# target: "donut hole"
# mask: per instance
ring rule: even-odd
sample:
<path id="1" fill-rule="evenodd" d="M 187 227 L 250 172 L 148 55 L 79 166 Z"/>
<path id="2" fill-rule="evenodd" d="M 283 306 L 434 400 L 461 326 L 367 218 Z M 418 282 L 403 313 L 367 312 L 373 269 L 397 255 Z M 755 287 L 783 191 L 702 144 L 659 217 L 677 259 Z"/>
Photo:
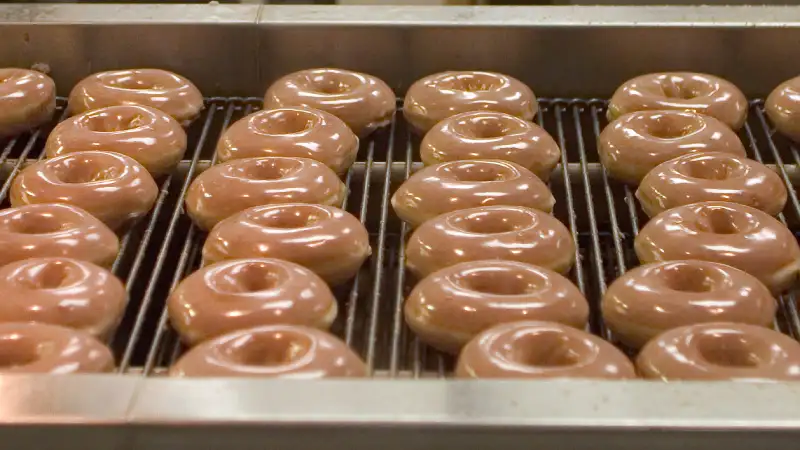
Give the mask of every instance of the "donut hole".
<path id="1" fill-rule="evenodd" d="M 331 217 L 330 211 L 315 205 L 300 205 L 293 207 L 283 207 L 276 209 L 271 209 L 264 212 L 254 219 L 259 225 L 270 228 L 289 229 L 294 229 L 305 228 L 327 219 Z"/>
<path id="2" fill-rule="evenodd" d="M 767 345 L 762 342 L 757 342 L 757 338 L 743 334 L 720 331 L 705 333 L 696 336 L 696 347 L 703 359 L 712 364 L 724 367 L 737 368 L 756 368 L 762 363 L 758 353 Z"/>
<path id="3" fill-rule="evenodd" d="M 467 138 L 474 139 L 494 139 L 503 137 L 513 133 L 524 132 L 528 124 L 522 123 L 512 116 L 503 117 L 498 115 L 501 113 L 472 113 L 471 115 L 455 121 L 452 125 L 454 132 Z"/>
<path id="4" fill-rule="evenodd" d="M 499 89 L 503 85 L 502 81 L 495 76 L 490 74 L 478 73 L 471 73 L 469 74 L 460 74 L 447 78 L 440 83 L 440 88 L 465 92 L 487 92 Z"/>
<path id="5" fill-rule="evenodd" d="M 679 164 L 678 171 L 688 177 L 699 179 L 720 181 L 729 179 L 740 176 L 743 170 L 742 164 L 737 160 L 730 158 L 712 157 L 705 156 L 683 161 Z"/>
<path id="6" fill-rule="evenodd" d="M 0 335 L 0 369 L 8 370 L 14 368 L 28 365 L 34 363 L 38 360 L 37 343 L 30 339 L 18 333 Z"/>
<path id="7" fill-rule="evenodd" d="M 741 234 L 750 231 L 755 225 L 754 220 L 750 214 L 730 208 L 724 207 L 713 207 L 700 210 L 697 219 L 696 226 L 699 231 L 715 234 L 726 235 Z"/>
<path id="8" fill-rule="evenodd" d="M 456 180 L 464 182 L 491 182 L 508 180 L 515 178 L 518 174 L 514 168 L 506 164 L 493 162 L 474 162 L 465 161 L 461 162 L 457 162 L 445 165 L 442 169 Z"/>
<path id="9" fill-rule="evenodd" d="M 713 290 L 716 284 L 714 279 L 705 268 L 687 264 L 678 264 L 665 267 L 661 275 L 666 287 L 674 291 L 692 293 L 698 293 L 709 292 Z"/>
<path id="10" fill-rule="evenodd" d="M 511 232 L 517 228 L 515 224 L 507 218 L 499 217 L 491 215 L 473 217 L 463 222 L 461 228 L 465 231 L 478 234 L 497 234 Z"/>
<path id="11" fill-rule="evenodd" d="M 580 347 L 584 345 L 561 333 L 554 331 L 548 330 L 524 335 L 518 339 L 512 358 L 519 364 L 534 367 L 556 368 L 574 366 L 581 361 Z"/>
<path id="12" fill-rule="evenodd" d="M 310 112 L 306 111 L 290 109 L 267 111 L 261 114 L 254 116 L 253 123 L 256 129 L 265 134 L 276 135 L 284 135 L 301 133 L 314 127 L 317 121 L 317 117 Z"/>
<path id="13" fill-rule="evenodd" d="M 105 83 L 109 86 L 121 89 L 132 90 L 161 90 L 167 88 L 164 84 L 150 77 L 144 77 L 133 74 L 124 75 L 106 78 Z"/>
<path id="14" fill-rule="evenodd" d="M 534 279 L 523 273 L 509 270 L 484 268 L 484 269 L 472 270 L 460 275 L 457 282 L 463 287 L 469 290 L 484 294 L 514 296 L 529 294 L 536 291 L 544 280 Z"/>
<path id="15" fill-rule="evenodd" d="M 669 140 L 681 138 L 690 135 L 703 126 L 702 119 L 693 114 L 678 112 L 664 112 L 664 113 L 652 115 L 646 123 L 646 130 L 653 138 Z"/>
<path id="16" fill-rule="evenodd" d="M 74 154 L 51 165 L 52 172 L 60 182 L 67 184 L 82 184 L 99 182 L 119 178 L 125 169 L 115 161 L 96 158 L 93 156 L 83 156 Z"/>
<path id="17" fill-rule="evenodd" d="M 259 367 L 270 367 L 283 366 L 292 363 L 307 353 L 310 344 L 294 334 L 277 331 L 265 336 L 246 336 L 236 343 L 234 359 L 238 364 Z"/>
<path id="18" fill-rule="evenodd" d="M 91 131 L 101 133 L 112 133 L 126 131 L 141 128 L 150 125 L 153 121 L 149 119 L 140 113 L 132 113 L 116 112 L 105 110 L 107 111 L 99 111 L 94 114 L 86 116 L 83 122 L 85 127 Z"/>
<path id="19" fill-rule="evenodd" d="M 287 159 L 269 158 L 249 161 L 235 169 L 241 177 L 246 179 L 266 181 L 283 179 L 299 170 L 302 162 L 295 159 L 285 158 Z"/>
<path id="20" fill-rule="evenodd" d="M 260 292 L 275 289 L 281 285 L 283 277 L 279 270 L 273 264 L 254 262 L 242 263 L 228 267 L 213 278 L 215 286 L 218 290 L 226 293 L 241 294 Z"/>
<path id="21" fill-rule="evenodd" d="M 9 231 L 13 233 L 34 235 L 55 233 L 72 228 L 74 224 L 62 220 L 51 213 L 35 211 L 27 211 L 12 217 L 8 223 Z"/>
<path id="22" fill-rule="evenodd" d="M 28 289 L 35 290 L 45 290 L 62 288 L 73 284 L 73 275 L 74 269 L 71 264 L 60 261 L 51 261 L 27 267 L 25 273 L 17 278 L 17 282 Z"/>
<path id="23" fill-rule="evenodd" d="M 680 76 L 670 76 L 659 80 L 662 93 L 663 96 L 668 98 L 684 100 L 689 100 L 706 95 L 705 94 L 705 90 L 701 89 L 696 83 L 692 83 Z"/>
<path id="24" fill-rule="evenodd" d="M 349 93 L 362 83 L 362 80 L 357 76 L 353 74 L 324 72 L 324 73 L 311 75 L 308 79 L 308 87 L 314 92 L 327 95 L 337 95 Z"/>
<path id="25" fill-rule="evenodd" d="M 454 227 L 468 233 L 481 234 L 499 234 L 517 231 L 531 226 L 535 221 L 534 216 L 523 211 L 512 209 L 494 209 L 496 210 L 483 211 L 470 214 L 463 216 L 457 216 L 449 219 L 450 224 Z"/>

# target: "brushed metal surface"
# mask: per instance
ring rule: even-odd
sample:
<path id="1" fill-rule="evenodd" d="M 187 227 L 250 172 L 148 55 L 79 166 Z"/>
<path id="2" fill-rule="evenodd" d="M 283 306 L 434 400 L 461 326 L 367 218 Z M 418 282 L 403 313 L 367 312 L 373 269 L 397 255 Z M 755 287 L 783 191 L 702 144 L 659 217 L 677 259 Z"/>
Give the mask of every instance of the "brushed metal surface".
<path id="1" fill-rule="evenodd" d="M 1 5 L 0 60 L 6 65 L 29 66 L 35 63 L 48 63 L 62 91 L 93 71 L 145 65 L 158 66 L 181 72 L 197 83 L 206 95 L 240 95 L 262 91 L 281 74 L 304 68 L 328 65 L 370 72 L 383 78 L 401 94 L 416 78 L 440 70 L 481 68 L 509 73 L 530 84 L 539 95 L 608 96 L 621 81 L 643 72 L 682 69 L 711 72 L 729 78 L 751 95 L 763 95 L 779 82 L 800 72 L 800 60 L 794 57 L 800 48 L 800 8 L 779 6 L 747 7 L 458 7 L 436 8 L 414 7 L 206 5 Z"/>

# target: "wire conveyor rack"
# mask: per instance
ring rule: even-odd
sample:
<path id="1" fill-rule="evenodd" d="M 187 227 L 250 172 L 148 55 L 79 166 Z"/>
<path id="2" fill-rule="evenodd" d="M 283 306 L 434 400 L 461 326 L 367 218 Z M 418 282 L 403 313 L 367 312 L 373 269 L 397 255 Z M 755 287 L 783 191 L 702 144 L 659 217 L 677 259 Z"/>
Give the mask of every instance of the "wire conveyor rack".
<path id="1" fill-rule="evenodd" d="M 773 167 L 791 189 L 782 220 L 795 232 L 800 231 L 800 202 L 795 187 L 800 181 L 800 150 L 772 131 L 760 101 L 777 83 L 800 73 L 800 7 L 487 8 L 345 7 L 228 5 L 1 5 L 0 10 L 0 64 L 12 66 L 48 65 L 62 95 L 81 78 L 97 70 L 146 66 L 167 68 L 190 78 L 209 96 L 204 114 L 191 125 L 187 154 L 173 175 L 159 179 L 160 192 L 153 211 L 122 237 L 123 246 L 113 270 L 126 284 L 131 298 L 121 325 L 109 342 L 118 361 L 117 374 L 76 376 L 0 376 L 0 448 L 27 449 L 320 449 L 509 449 L 738 449 L 780 446 L 795 449 L 800 441 L 800 386 L 792 384 L 618 382 L 581 380 L 523 381 L 461 381 L 450 378 L 454 361 L 420 344 L 404 325 L 400 306 L 416 280 L 404 269 L 403 252 L 409 230 L 392 212 L 388 198 L 419 167 L 418 138 L 409 133 L 400 113 L 387 128 L 363 141 L 357 162 L 344 178 L 349 190 L 346 207 L 369 229 L 373 253 L 354 280 L 336 289 L 340 312 L 332 330 L 369 363 L 370 379 L 305 382 L 255 379 L 171 379 L 163 373 L 184 351 L 168 323 L 164 303 L 172 287 L 198 267 L 204 236 L 183 212 L 182 200 L 192 179 L 212 164 L 216 140 L 231 123 L 260 107 L 260 96 L 269 82 L 291 71 L 314 66 L 344 67 L 374 74 L 387 81 L 399 95 L 417 78 L 444 69 L 482 69 L 514 74 L 544 96 L 537 120 L 558 141 L 564 156 L 549 184 L 557 201 L 554 213 L 570 230 L 578 245 L 576 265 L 569 276 L 591 301 L 590 332 L 610 339 L 597 304 L 605 289 L 620 274 L 638 264 L 631 243 L 646 219 L 628 188 L 608 178 L 597 160 L 596 139 L 605 124 L 605 99 L 625 78 L 660 70 L 694 70 L 729 77 L 752 98 L 747 124 L 739 133 L 750 157 Z M 5 207 L 12 177 L 42 155 L 42 147 L 55 122 L 64 118 L 63 98 L 52 124 L 0 145 L 0 205 Z M 780 297 L 776 329 L 800 339 L 800 317 L 794 291 Z"/>
<path id="2" fill-rule="evenodd" d="M 353 281 L 335 289 L 340 305 L 340 314 L 332 330 L 364 358 L 375 377 L 448 377 L 454 360 L 421 344 L 406 327 L 402 315 L 402 303 L 416 281 L 404 268 L 404 248 L 410 229 L 397 218 L 390 206 L 391 193 L 415 170 L 420 167 L 417 137 L 409 133 L 399 109 L 390 125 L 362 143 L 356 163 L 344 178 L 349 193 L 344 207 L 362 221 L 370 232 L 373 255 Z M 126 283 L 130 299 L 122 324 L 110 342 L 119 362 L 118 372 L 157 376 L 177 359 L 183 349 L 168 323 L 165 301 L 174 285 L 198 267 L 205 234 L 192 225 L 182 206 L 185 194 L 194 177 L 212 164 L 219 135 L 236 120 L 260 108 L 259 98 L 207 98 L 205 111 L 190 128 L 188 150 L 176 173 L 159 180 L 160 193 L 152 213 L 121 237 L 122 249 L 112 269 Z M 562 149 L 562 160 L 550 185 L 558 202 L 553 214 L 569 228 L 577 245 L 575 266 L 570 277 L 591 302 L 590 330 L 594 333 L 611 340 L 599 310 L 599 300 L 611 280 L 638 264 L 632 245 L 639 228 L 647 219 L 633 196 L 632 189 L 609 178 L 597 161 L 596 138 L 605 125 L 605 101 L 598 99 L 541 99 L 541 111 L 536 119 L 557 141 Z M 800 150 L 772 132 L 759 99 L 751 102 L 749 120 L 740 135 L 750 158 L 772 165 L 789 185 L 800 158 Z M 4 169 L 0 199 L 6 203 L 11 179 L 26 165 L 41 158 L 44 140 L 53 123 L 37 131 L 7 142 L 0 154 L 0 164 Z M 779 299 L 778 329 L 796 338 L 800 335 L 800 315 L 792 291 Z M 797 192 L 791 188 L 786 211 L 778 218 L 796 229 L 800 212 Z M 64 100 L 60 99 L 54 121 L 65 118 Z"/>

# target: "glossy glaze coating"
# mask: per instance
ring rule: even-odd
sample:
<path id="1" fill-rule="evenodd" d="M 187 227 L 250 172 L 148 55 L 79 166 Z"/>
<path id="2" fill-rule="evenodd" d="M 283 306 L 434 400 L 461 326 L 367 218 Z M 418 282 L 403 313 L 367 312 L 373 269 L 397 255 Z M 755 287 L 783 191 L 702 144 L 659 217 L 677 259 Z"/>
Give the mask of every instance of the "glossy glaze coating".
<path id="1" fill-rule="evenodd" d="M 636 377 L 633 365 L 624 354 L 609 343 L 596 336 L 566 325 L 550 322 L 525 321 L 498 325 L 479 334 L 466 345 L 460 354 L 456 370 L 456 378 L 575 378 L 610 379 L 628 379 Z"/>
<path id="2" fill-rule="evenodd" d="M 81 330 L 101 339 L 107 339 L 117 326 L 127 303 L 127 294 L 122 282 L 109 271 L 89 262 L 59 257 L 35 258 L 19 261 L 0 267 L 0 322 L 42 322 Z"/>
<path id="3" fill-rule="evenodd" d="M 441 121 L 460 113 L 475 111 L 495 111 L 509 114 L 528 121 L 532 120 L 538 110 L 538 103 L 533 93 L 529 87 L 515 78 L 498 73 L 482 71 L 449 71 L 430 75 L 419 80 L 411 85 L 404 100 L 403 111 L 406 120 L 414 130 L 421 134 L 425 133 Z"/>
<path id="4" fill-rule="evenodd" d="M 678 206 L 705 201 L 726 201 L 754 207 L 774 216 L 782 211 L 787 200 L 787 189 L 778 174 L 759 162 L 742 157 L 723 153 L 700 153 L 686 155 L 662 163 L 647 174 L 642 181 L 636 194 L 644 211 L 651 217 L 665 210 Z"/>
<path id="5" fill-rule="evenodd" d="M 114 368 L 114 359 L 110 350 L 93 336 L 85 332 L 55 325 L 39 323 L 10 323 L 0 323 L 0 373 L 5 374 L 67 374 L 111 372 Z"/>
<path id="6" fill-rule="evenodd" d="M 153 107 L 170 115 L 184 126 L 188 126 L 201 112 L 204 106 L 202 94 L 192 82 L 181 76 L 168 71 L 157 69 L 131 69 L 96 73 L 84 79 L 74 86 L 69 96 L 68 108 L 71 114 L 79 114 L 88 111 L 116 105 L 141 105 Z"/>
<path id="7" fill-rule="evenodd" d="M 745 150 L 736 133 L 714 118 L 683 111 L 643 111 L 629 114 L 617 119 L 606 127 L 599 136 L 598 151 L 601 162 L 613 178 L 633 184 L 638 184 L 645 175 L 660 164 L 683 155 L 704 152 L 720 152 L 745 157 Z"/>
<path id="8" fill-rule="evenodd" d="M 0 68 L 0 138 L 13 136 L 32 129 L 49 121 L 55 111 L 56 103 L 56 90 L 54 81 L 46 75 L 35 71 L 16 68 Z"/>
<path id="9" fill-rule="evenodd" d="M 179 377 L 228 377 L 235 376 L 307 379 L 364 377 L 368 374 L 365 364 L 346 344 L 334 336 L 318 329 L 293 325 L 270 325 L 233 332 L 202 343 L 193 348 L 170 369 L 170 376 Z"/>
<path id="10" fill-rule="evenodd" d="M 73 206 L 62 204 L 36 204 L 0 210 L 0 266 L 24 259 L 43 257 L 64 257 L 88 261 L 104 267 L 110 267 L 116 258 L 119 250 L 119 241 L 116 235 L 104 224 L 84 210 Z"/>
<path id="11" fill-rule="evenodd" d="M 14 180 L 11 188 L 10 201 L 13 206 L 46 203 L 64 203 L 77 206 L 87 211 L 113 229 L 120 229 L 148 213 L 155 202 L 158 192 L 158 187 L 150 174 L 141 165 L 131 158 L 121 154 L 109 152 L 88 151 L 71 153 L 58 157 L 39 161 L 22 170 Z"/>
<path id="12" fill-rule="evenodd" d="M 264 109 L 302 106 L 322 110 L 334 115 L 344 121 L 355 134 L 364 137 L 376 130 L 389 124 L 396 108 L 396 96 L 390 87 L 383 81 L 371 75 L 346 70 L 330 68 L 320 68 L 300 71 L 284 76 L 271 85 L 265 94 Z"/>
<path id="13" fill-rule="evenodd" d="M 225 261 L 202 268 L 183 280 L 171 294 L 167 303 L 171 323 L 181 336 L 183 341 L 190 345 L 234 331 L 263 325 L 284 324 L 304 325 L 327 330 L 337 315 L 337 302 L 324 281 L 308 269 L 290 262 L 276 259 L 253 258 Z"/>
<path id="14" fill-rule="evenodd" d="M 499 324 L 525 320 L 556 322 L 582 329 L 586 324 L 589 312 L 588 303 L 578 288 L 562 275 L 544 268 L 514 261 L 484 260 L 458 264 L 435 272 L 417 284 L 406 301 L 404 309 L 406 323 L 422 341 L 438 349 L 455 354 L 471 339 L 480 332 Z"/>
<path id="15" fill-rule="evenodd" d="M 270 156 L 301 157 L 313 159 L 326 165 L 340 175 L 345 173 L 356 159 L 359 146 L 359 139 L 341 119 L 327 112 L 309 108 L 286 107 L 255 112 L 237 121 L 225 131 L 218 142 L 216 149 L 218 161 L 223 162 L 235 159 Z"/>
<path id="16" fill-rule="evenodd" d="M 545 182 L 561 159 L 561 151 L 553 138 L 541 127 L 533 123 L 508 114 L 492 111 L 473 111 L 455 115 L 436 124 L 424 137 L 420 146 L 420 156 L 426 166 L 450 161 L 482 159 L 496 159 L 514 162 L 530 170 Z"/>
<path id="17" fill-rule="evenodd" d="M 523 206 L 551 213 L 555 200 L 548 187 L 530 171 L 515 163 L 497 160 L 472 160 L 470 161 L 455 161 L 427 167 L 415 173 L 398 188 L 391 200 L 394 210 L 401 219 L 415 227 L 437 216 L 448 212 L 482 206 L 502 205 Z"/>
<path id="18" fill-rule="evenodd" d="M 270 204 L 293 203 L 308 203 L 335 206 L 340 206 L 347 194 L 346 186 L 333 171 L 321 163 L 307 158 L 263 157 L 235 160 L 211 167 L 200 175 L 192 182 L 185 201 L 187 213 L 200 228 L 208 230 L 224 219 L 251 207 Z"/>
<path id="19" fill-rule="evenodd" d="M 568 273 L 574 262 L 575 245 L 567 228 L 559 221 L 546 213 L 534 209 L 516 206 L 490 206 L 461 210 L 441 215 L 421 225 L 410 237 L 406 250 L 406 262 L 409 269 L 419 277 L 424 277 L 436 271 L 462 262 L 493 259 L 517 261 L 541 266 L 562 273 Z"/>
<path id="20" fill-rule="evenodd" d="M 641 377 L 666 381 L 690 380 L 783 381 L 800 381 L 800 343 L 785 335 L 767 328 L 744 324 L 719 322 L 679 327 L 661 334 L 643 348 L 635 362 Z"/>
<path id="21" fill-rule="evenodd" d="M 755 276 L 774 293 L 779 293 L 790 287 L 796 279 L 800 263 L 800 248 L 792 232 L 776 219 L 761 211 L 751 207 L 727 202 L 702 202 L 673 208 L 657 215 L 644 226 L 636 238 L 634 245 L 637 256 L 642 263 L 677 260 L 693 259 L 717 262 L 733 266 Z"/>
<path id="22" fill-rule="evenodd" d="M 368 233 L 360 221 L 346 211 L 330 206 L 303 204 L 283 204 L 253 207 L 221 221 L 210 233 L 203 248 L 203 262 L 209 264 L 230 259 L 262 257 L 288 260 L 310 269 L 330 284 L 342 283 L 353 277 L 371 252 Z"/>
<path id="23" fill-rule="evenodd" d="M 752 324 L 766 327 L 772 324 L 776 311 L 776 302 L 769 290 L 757 278 L 731 266 L 707 261 L 686 260 L 648 264 L 632 269 L 613 282 L 606 292 L 601 302 L 603 319 L 617 340 L 632 348 L 639 348 L 661 332 L 684 325 L 721 321 Z"/>
<path id="24" fill-rule="evenodd" d="M 800 142 L 800 77 L 795 77 L 780 84 L 770 93 L 765 102 L 764 109 L 771 122 L 779 132 L 796 142 Z"/>
<path id="25" fill-rule="evenodd" d="M 169 115 L 154 108 L 138 105 L 118 105 L 87 112 L 68 119 L 58 124 L 49 135 L 45 147 L 47 157 L 52 158 L 65 154 L 90 150 L 109 151 L 123 154 L 134 159 L 147 169 L 155 177 L 171 172 L 177 165 L 185 153 L 187 142 L 186 134 L 180 124 Z"/>
<path id="26" fill-rule="evenodd" d="M 724 79 L 707 74 L 684 72 L 665 72 L 639 76 L 626 82 L 616 90 L 610 100 L 607 114 L 610 121 L 614 120 L 625 114 L 637 111 L 654 110 L 666 110 L 691 111 L 713 117 L 735 130 L 741 129 L 747 117 L 748 105 L 746 97 L 735 85 Z"/>

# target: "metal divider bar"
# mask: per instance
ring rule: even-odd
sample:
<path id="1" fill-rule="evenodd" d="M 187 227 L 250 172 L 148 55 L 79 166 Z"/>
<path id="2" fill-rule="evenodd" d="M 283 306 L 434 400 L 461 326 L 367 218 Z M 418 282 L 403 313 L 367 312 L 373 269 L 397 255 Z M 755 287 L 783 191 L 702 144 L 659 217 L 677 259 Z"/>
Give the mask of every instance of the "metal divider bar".
<path id="1" fill-rule="evenodd" d="M 195 169 L 203 147 L 209 135 L 214 116 L 217 110 L 222 108 L 216 103 L 212 103 L 209 107 L 199 139 L 193 150 L 190 166 L 185 178 L 178 197 L 179 199 L 170 217 L 165 236 L 152 270 L 151 275 L 141 302 L 139 310 L 131 334 L 118 367 L 119 372 L 124 373 L 128 368 L 136 345 L 141 337 L 142 327 L 160 275 L 167 258 L 168 251 L 178 224 L 178 220 L 182 213 L 182 202 L 191 183 Z"/>
<path id="2" fill-rule="evenodd" d="M 370 372 L 374 371 L 375 356 L 378 326 L 378 316 L 382 294 L 384 267 L 384 250 L 386 239 L 386 232 L 391 193 L 391 167 L 393 159 L 396 125 L 396 111 L 391 120 L 385 158 L 386 165 L 381 195 L 381 206 L 379 220 L 379 225 L 375 256 L 374 272 L 368 321 L 365 357 L 365 361 Z"/>
<path id="3" fill-rule="evenodd" d="M 566 136 L 562 116 L 562 104 L 570 100 L 554 99 L 551 103 L 554 110 L 557 132 L 556 138 L 562 153 L 561 166 L 564 189 L 566 196 L 568 224 L 575 246 L 575 267 L 574 265 L 575 280 L 581 292 L 586 296 L 586 288 L 578 235 L 578 226 L 576 209 L 572 191 L 572 186 L 570 178 L 570 174 L 567 169 L 569 162 L 568 157 Z M 543 103 L 547 104 L 546 100 L 542 100 L 540 104 Z"/>

